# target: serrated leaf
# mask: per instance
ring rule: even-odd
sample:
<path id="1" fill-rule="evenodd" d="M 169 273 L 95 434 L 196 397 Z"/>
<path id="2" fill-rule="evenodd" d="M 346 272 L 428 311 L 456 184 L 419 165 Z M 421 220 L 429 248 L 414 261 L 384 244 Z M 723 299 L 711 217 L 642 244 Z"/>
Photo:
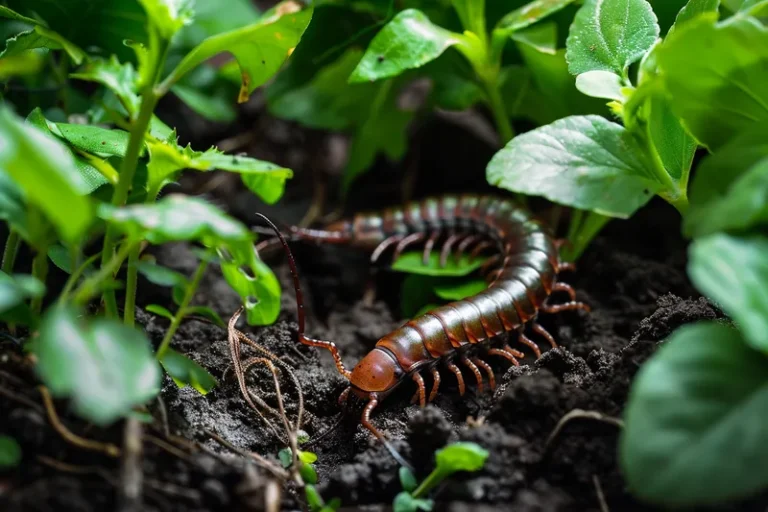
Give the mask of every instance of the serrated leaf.
<path id="1" fill-rule="evenodd" d="M 580 74 L 576 77 L 576 88 L 584 94 L 593 97 L 616 100 L 620 102 L 624 102 L 626 98 L 622 92 L 623 85 L 620 77 L 614 73 L 609 71 L 596 70 L 590 71 Z"/>
<path id="2" fill-rule="evenodd" d="M 566 44 L 567 50 L 566 56 L 571 74 L 576 75 L 595 70 L 611 71 L 621 76 L 625 75 L 628 66 L 638 60 L 653 46 L 660 33 L 658 22 L 653 10 L 646 0 L 586 0 L 575 16 Z"/>
<path id="3" fill-rule="evenodd" d="M 768 431 L 764 428 L 763 413 L 768 407 L 768 358 L 744 345 L 737 330 L 712 322 L 702 322 L 678 329 L 655 355 L 641 367 L 634 381 L 624 415 L 626 426 L 620 438 L 620 461 L 632 492 L 646 501 L 671 507 L 711 506 L 749 496 L 768 486 L 768 475 L 763 469 L 768 453 Z"/>
<path id="4" fill-rule="evenodd" d="M 98 319 L 87 324 L 77 311 L 61 307 L 50 309 L 44 317 L 34 349 L 38 362 L 35 370 L 54 396 L 71 398 L 75 408 L 82 417 L 99 425 L 107 425 L 127 414 L 134 406 L 143 404 L 155 396 L 160 390 L 160 369 L 152 353 L 149 341 L 143 333 L 111 319 Z"/>
<path id="5" fill-rule="evenodd" d="M 242 82 L 238 102 L 244 102 L 256 88 L 263 84 L 278 71 L 300 39 L 312 16 L 312 8 L 302 9 L 300 5 L 293 0 L 289 0 L 278 5 L 254 24 L 210 37 L 201 43 L 184 57 L 164 83 L 169 87 L 194 68 L 216 55 L 226 51 L 234 56 L 241 70 Z"/>
<path id="6" fill-rule="evenodd" d="M 160 362 L 167 373 L 171 376 L 178 387 L 182 388 L 189 384 L 192 387 L 202 395 L 205 395 L 213 389 L 217 384 L 216 379 L 204 368 L 199 364 L 171 348 L 167 348 L 160 360 Z"/>
<path id="7" fill-rule="evenodd" d="M 64 49 L 75 64 L 80 64 L 86 56 L 83 50 L 54 31 L 50 30 L 34 21 L 35 26 L 31 29 L 17 34 L 6 40 L 5 49 L 0 54 L 0 58 L 7 58 L 17 56 L 29 50 L 42 48 L 51 49 Z"/>
<path id="8" fill-rule="evenodd" d="M 99 83 L 105 86 L 115 94 L 131 117 L 138 113 L 140 100 L 136 91 L 138 77 L 131 63 L 121 64 L 114 54 L 107 60 L 100 58 L 91 59 L 85 66 L 79 69 L 76 73 L 70 74 L 71 78 Z"/>
<path id="9" fill-rule="evenodd" d="M 689 249 L 688 274 L 698 289 L 719 304 L 740 328 L 747 343 L 756 349 L 768 354 L 768 291 L 764 288 L 768 280 L 768 237 L 757 235 L 739 237 L 722 234 L 717 234 L 695 240 Z"/>
<path id="10" fill-rule="evenodd" d="M 72 157 L 66 148 L 52 137 L 29 125 L 24 123 L 6 108 L 1 108 L 0 113 L 0 171 L 8 174 L 23 192 L 27 202 L 42 210 L 64 240 L 73 242 L 80 238 L 92 223 L 93 211 L 89 199 L 85 197 L 88 187 L 79 174 Z"/>
<path id="11" fill-rule="evenodd" d="M 155 304 L 150 304 L 145 307 L 145 310 L 150 313 L 163 317 L 170 320 L 174 320 L 174 315 L 166 308 L 162 306 Z"/>
<path id="12" fill-rule="evenodd" d="M 378 32 L 349 79 L 350 83 L 373 81 L 396 76 L 407 70 L 420 67 L 440 56 L 448 48 L 455 45 L 467 45 L 466 36 L 449 31 L 433 24 L 424 13 L 416 9 L 406 9 L 398 14 Z"/>
<path id="13" fill-rule="evenodd" d="M 461 258 L 457 261 L 455 257 L 449 257 L 444 267 L 440 267 L 440 253 L 434 251 L 430 253 L 427 265 L 423 263 L 423 251 L 411 251 L 404 253 L 396 260 L 392 264 L 392 269 L 398 271 L 429 276 L 465 276 L 477 269 L 483 264 L 484 259 L 480 258 L 471 259 L 469 255 L 462 254 Z"/>
<path id="14" fill-rule="evenodd" d="M 699 167 L 690 188 L 690 207 L 684 219 L 684 231 L 687 236 L 699 237 L 722 231 L 744 231 L 753 227 L 764 226 L 768 221 L 768 210 L 765 196 L 768 189 L 768 123 L 737 137 L 713 155 L 705 159 Z"/>
<path id="15" fill-rule="evenodd" d="M 17 441 L 11 437 L 3 435 L 0 435 L 0 469 L 12 468 L 18 465 L 21 460 L 22 456 L 21 448 Z"/>
<path id="16" fill-rule="evenodd" d="M 711 149 L 717 149 L 736 135 L 760 122 L 768 120 L 768 89 L 764 86 L 768 79 L 768 30 L 755 20 L 747 17 L 735 17 L 716 24 L 716 13 L 702 15 L 671 34 L 658 51 L 658 63 L 665 76 L 665 83 L 672 96 L 674 110 L 683 121 L 688 129 L 698 140 Z M 707 58 L 698 58 L 705 53 Z"/>
<path id="17" fill-rule="evenodd" d="M 559 11 L 575 1 L 573 0 L 535 0 L 507 14 L 500 20 L 495 29 L 507 35 L 511 33 L 525 28 Z"/>
<path id="18" fill-rule="evenodd" d="M 597 116 L 571 116 L 518 136 L 495 155 L 487 167 L 486 174 L 489 183 L 514 192 L 545 197 L 554 202 L 618 218 L 628 218 L 663 187 L 655 178 L 650 164 L 641 148 L 622 126 Z"/>
<path id="19" fill-rule="evenodd" d="M 435 456 L 436 462 L 436 469 L 442 473 L 449 474 L 459 471 L 467 471 L 472 472 L 477 471 L 483 467 L 489 455 L 489 452 L 475 443 L 467 442 L 458 442 L 450 445 L 437 451 Z"/>

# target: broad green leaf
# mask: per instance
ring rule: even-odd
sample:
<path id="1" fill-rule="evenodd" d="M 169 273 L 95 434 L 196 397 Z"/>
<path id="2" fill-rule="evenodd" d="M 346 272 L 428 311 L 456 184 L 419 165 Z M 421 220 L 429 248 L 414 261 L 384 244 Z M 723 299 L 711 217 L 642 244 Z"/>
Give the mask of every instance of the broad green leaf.
<path id="1" fill-rule="evenodd" d="M 303 451 L 299 451 L 298 456 L 299 460 L 307 464 L 312 464 L 317 462 L 318 458 L 316 454 L 312 452 Z"/>
<path id="2" fill-rule="evenodd" d="M 90 225 L 93 215 L 91 203 L 84 195 L 87 191 L 87 186 L 77 170 L 73 158 L 62 144 L 34 127 L 24 123 L 4 107 L 0 112 L 0 171 L 8 174 L 23 192 L 27 202 L 39 208 L 56 227 L 62 238 L 68 241 L 73 242 L 80 238 Z"/>
<path id="3" fill-rule="evenodd" d="M 444 268 L 440 266 L 440 255 L 437 251 L 430 252 L 429 259 L 427 266 L 423 264 L 423 255 L 422 251 L 411 251 L 403 253 L 392 265 L 392 269 L 398 271 L 429 276 L 465 276 L 478 269 L 485 261 L 481 258 L 476 258 L 471 262 L 469 255 L 463 254 L 458 262 L 455 257 L 449 257 Z"/>
<path id="4" fill-rule="evenodd" d="M 489 456 L 489 452 L 477 444 L 469 442 L 457 442 L 437 451 L 435 456 L 436 462 L 436 470 L 445 474 L 449 474 L 460 471 L 467 471 L 472 472 L 480 470 L 484 465 L 486 460 Z"/>
<path id="5" fill-rule="evenodd" d="M 226 328 L 226 324 L 219 315 L 219 314 L 209 307 L 205 306 L 189 306 L 184 310 L 188 316 L 195 316 L 205 318 L 209 320 L 217 326 L 221 328 Z"/>
<path id="6" fill-rule="evenodd" d="M 567 51 L 566 57 L 570 72 L 575 75 L 596 70 L 610 71 L 624 77 L 628 66 L 638 60 L 652 47 L 659 35 L 660 31 L 656 16 L 646 0 L 586 0 L 576 15 L 566 43 Z"/>
<path id="7" fill-rule="evenodd" d="M 515 32 L 511 36 L 513 40 L 519 43 L 523 43 L 535 49 L 539 52 L 554 55 L 557 50 L 557 25 L 554 23 L 541 23 L 529 28 Z"/>
<path id="8" fill-rule="evenodd" d="M 23 77 L 37 74 L 41 71 L 45 64 L 45 57 L 39 52 L 26 52 L 12 57 L 7 57 L 0 59 L 0 79 L 6 79 L 16 77 Z"/>
<path id="9" fill-rule="evenodd" d="M 169 40 L 184 26 L 191 23 L 194 15 L 193 4 L 195 3 L 191 0 L 138 0 L 143 7 L 150 22 L 160 34 L 163 39 Z"/>
<path id="10" fill-rule="evenodd" d="M 70 250 L 66 247 L 60 244 L 54 244 L 49 247 L 47 252 L 49 259 L 53 262 L 55 266 L 70 275 L 73 271 L 73 264 L 70 253 Z"/>
<path id="11" fill-rule="evenodd" d="M 502 18 L 497 25 L 495 30 L 508 34 L 530 26 L 573 3 L 574 0 L 535 0 L 509 13 Z"/>
<path id="12" fill-rule="evenodd" d="M 683 7 L 677 16 L 671 31 L 679 28 L 690 21 L 694 20 L 699 16 L 706 13 L 717 13 L 720 5 L 720 0 L 689 0 L 687 4 Z"/>
<path id="13" fill-rule="evenodd" d="M 130 135 L 129 132 L 117 129 L 107 129 L 97 126 L 79 124 L 55 123 L 62 138 L 68 142 L 71 146 L 88 153 L 103 156 L 115 156 L 124 157 L 126 152 Z"/>
<path id="14" fill-rule="evenodd" d="M 438 107 L 443 109 L 459 111 L 465 110 L 485 99 L 485 93 L 477 81 L 469 62 L 457 52 L 448 52 L 420 68 L 419 72 L 432 80 L 432 88 L 429 99 Z M 507 109 L 512 110 L 508 102 Z M 505 78 L 509 78 L 509 74 L 505 74 Z"/>
<path id="15" fill-rule="evenodd" d="M 35 25 L 39 24 L 38 20 L 24 16 L 13 10 L 8 7 L 0 5 L 0 17 L 1 17 Z"/>
<path id="16" fill-rule="evenodd" d="M 746 341 L 754 348 L 768 354 L 768 290 L 764 287 L 768 280 L 768 238 L 761 235 L 738 237 L 722 234 L 717 234 L 695 240 L 689 249 L 688 274 L 697 288 L 720 305 L 739 327 Z"/>
<path id="17" fill-rule="evenodd" d="M 168 347 L 160 362 L 167 373 L 174 381 L 178 387 L 182 388 L 189 385 L 202 395 L 206 395 L 209 392 L 217 385 L 217 381 L 207 370 L 197 363 L 184 355 Z"/>
<path id="18" fill-rule="evenodd" d="M 251 325 L 268 325 L 276 321 L 280 310 L 280 285 L 277 279 L 268 266 L 256 257 L 255 252 L 251 247 L 249 251 L 242 251 L 231 259 L 227 259 L 222 255 L 221 267 L 222 273 L 228 283 L 238 294 L 243 300 L 248 322 Z"/>
<path id="19" fill-rule="evenodd" d="M 480 293 L 488 288 L 488 283 L 482 278 L 471 278 L 473 279 L 453 280 L 444 280 L 434 286 L 434 291 L 437 296 L 442 299 L 451 301 L 462 300 L 466 298 Z"/>
<path id="20" fill-rule="evenodd" d="M 405 467 L 399 467 L 399 477 L 401 485 L 404 491 L 408 492 L 412 492 L 418 485 L 418 483 L 415 476 L 411 470 Z"/>
<path id="21" fill-rule="evenodd" d="M 654 94 L 648 102 L 647 107 L 649 113 L 648 126 L 649 135 L 667 172 L 676 182 L 681 183 L 681 188 L 685 190 L 697 145 L 696 141 L 691 137 L 674 114 L 672 105 L 668 97 L 660 94 Z"/>
<path id="22" fill-rule="evenodd" d="M 215 122 L 231 122 L 236 119 L 237 113 L 231 99 L 226 98 L 201 92 L 194 88 L 179 83 L 170 89 L 177 96 L 188 106 L 197 113 Z"/>
<path id="23" fill-rule="evenodd" d="M 213 147 L 204 152 L 193 151 L 190 146 L 181 148 L 177 142 L 174 132 L 166 140 L 148 141 L 150 160 L 148 166 L 149 177 L 148 188 L 154 193 L 158 192 L 163 185 L 172 180 L 177 172 L 184 169 L 192 169 L 202 171 L 210 171 L 219 169 L 241 174 L 244 184 L 267 203 L 272 204 L 282 196 L 286 179 L 292 178 L 292 171 L 267 162 L 248 157 L 227 155 Z"/>
<path id="24" fill-rule="evenodd" d="M 621 77 L 610 71 L 596 70 L 579 74 L 576 78 L 576 86 L 578 90 L 584 94 L 592 97 L 610 99 L 622 102 L 626 99 L 622 91 L 623 86 Z"/>
<path id="25" fill-rule="evenodd" d="M 150 304 L 145 307 L 145 310 L 150 313 L 163 317 L 170 320 L 174 320 L 174 314 L 170 312 L 167 308 L 156 304 Z"/>
<path id="26" fill-rule="evenodd" d="M 545 197 L 554 202 L 618 218 L 627 218 L 663 188 L 654 177 L 651 165 L 635 140 L 622 126 L 597 116 L 572 116 L 518 136 L 495 155 L 487 167 L 486 174 L 489 183 L 514 192 Z"/>
<path id="27" fill-rule="evenodd" d="M 743 134 L 724 146 L 716 153 L 705 159 L 699 167 L 690 188 L 690 207 L 684 219 L 684 231 L 686 235 L 698 237 L 724 230 L 745 230 L 755 226 L 764 225 L 768 219 L 765 200 L 768 158 L 768 123 Z"/>
<path id="28" fill-rule="evenodd" d="M 418 68 L 440 56 L 448 48 L 455 45 L 470 46 L 466 36 L 449 31 L 433 24 L 424 13 L 416 9 L 406 9 L 398 14 L 380 30 L 367 49 L 362 59 L 350 77 L 350 83 L 373 81 L 396 76 L 409 69 Z"/>
<path id="29" fill-rule="evenodd" d="M 179 286 L 186 287 L 190 284 L 188 278 L 182 274 L 169 268 L 157 264 L 150 261 L 139 261 L 136 266 L 139 273 L 143 275 L 150 282 L 159 286 L 170 287 Z"/>
<path id="30" fill-rule="evenodd" d="M 393 502 L 393 512 L 417 512 L 421 511 L 426 512 L 433 510 L 434 504 L 433 500 L 427 499 L 414 498 L 409 492 L 399 492 L 396 496 Z"/>
<path id="31" fill-rule="evenodd" d="M 672 96 L 673 107 L 693 135 L 706 146 L 713 150 L 721 146 L 741 131 L 746 130 L 758 122 L 768 120 L 768 89 L 764 86 L 768 78 L 768 30 L 753 18 L 735 17 L 716 24 L 716 13 L 702 15 L 671 34 L 658 51 L 658 63 L 665 77 L 665 83 Z M 702 54 L 706 54 L 706 58 L 700 58 Z"/>
<path id="32" fill-rule="evenodd" d="M 7 40 L 5 50 L 0 53 L 0 58 L 6 58 L 18 55 L 25 51 L 38 48 L 57 49 L 64 49 L 75 64 L 80 64 L 86 56 L 82 49 L 77 46 L 58 33 L 49 29 L 38 21 L 23 16 L 3 6 L 3 11 L 0 15 L 28 23 L 34 24 L 33 28 L 15 35 Z"/>
<path id="33" fill-rule="evenodd" d="M 312 485 L 316 484 L 318 480 L 318 476 L 316 471 L 312 465 L 304 463 L 301 461 L 299 461 L 299 473 L 305 483 Z"/>
<path id="34" fill-rule="evenodd" d="M 136 91 L 138 77 L 134 68 L 130 63 L 120 63 L 116 56 L 112 55 L 109 60 L 99 58 L 93 59 L 75 73 L 69 75 L 72 78 L 100 83 L 106 87 L 114 93 L 128 112 L 131 117 L 138 113 L 140 101 Z"/>
<path id="35" fill-rule="evenodd" d="M 342 189 L 344 194 L 348 193 L 352 182 L 361 174 L 372 166 L 378 154 L 382 153 L 391 160 L 397 161 L 404 156 L 408 146 L 408 137 L 407 128 L 415 113 L 411 111 L 406 111 L 399 108 L 394 79 L 378 84 L 379 90 L 372 99 L 368 116 L 358 130 L 353 138 L 342 182 Z"/>
<path id="36" fill-rule="evenodd" d="M 620 461 L 631 491 L 645 501 L 677 508 L 683 506 L 710 506 L 748 496 L 768 486 L 768 474 L 764 470 L 764 462 L 768 456 L 768 430 L 764 429 L 763 415 L 768 406 L 768 358 L 746 346 L 737 330 L 712 322 L 702 322 L 678 329 L 655 355 L 642 366 L 633 384 L 625 414 L 625 427 L 620 438 Z"/>
<path id="37" fill-rule="evenodd" d="M 186 55 L 162 85 L 169 87 L 194 68 L 216 55 L 226 51 L 234 56 L 241 70 L 242 82 L 238 102 L 244 102 L 256 88 L 263 84 L 278 71 L 300 39 L 312 16 L 312 8 L 302 9 L 297 2 L 290 0 L 279 4 L 254 24 L 208 38 Z"/>
<path id="38" fill-rule="evenodd" d="M 0 469 L 5 469 L 17 466 L 21 460 L 22 456 L 21 448 L 18 443 L 14 438 L 0 434 Z"/>
<path id="39" fill-rule="evenodd" d="M 149 341 L 142 332 L 110 319 L 99 319 L 88 322 L 75 310 L 58 307 L 50 310 L 44 317 L 34 349 L 38 362 L 35 370 L 54 396 L 71 398 L 78 413 L 84 418 L 98 425 L 107 425 L 129 413 L 133 407 L 144 404 L 159 392 L 161 375 L 159 367 L 152 353 Z"/>
<path id="40" fill-rule="evenodd" d="M 768 15 L 768 0 L 724 0 L 724 4 L 733 12 L 743 12 L 751 14 L 753 16 L 764 16 Z"/>
<path id="41" fill-rule="evenodd" d="M 29 240 L 37 237 L 32 235 L 29 216 L 22 192 L 12 179 L 7 174 L 0 172 L 0 220 L 7 222 L 9 227 L 17 231 L 24 240 Z"/>
<path id="42" fill-rule="evenodd" d="M 16 275 L 12 276 L 0 271 L 0 314 L 6 313 L 17 306 L 21 304 L 26 300 L 44 295 L 45 291 L 45 285 L 36 278 L 29 275 Z"/>
<path id="43" fill-rule="evenodd" d="M 183 41 L 174 41 L 175 44 L 185 44 L 189 41 L 193 41 L 192 47 L 207 37 L 238 28 L 257 21 L 260 15 L 256 6 L 251 0 L 228 0 L 226 8 L 222 8 L 220 0 L 194 0 L 194 22 L 184 27 L 176 37 Z"/>
<path id="44" fill-rule="evenodd" d="M 316 489 L 314 485 L 309 484 L 305 486 L 305 496 L 308 504 L 310 508 L 313 512 L 320 512 L 324 505 L 324 501 L 319 493 Z"/>

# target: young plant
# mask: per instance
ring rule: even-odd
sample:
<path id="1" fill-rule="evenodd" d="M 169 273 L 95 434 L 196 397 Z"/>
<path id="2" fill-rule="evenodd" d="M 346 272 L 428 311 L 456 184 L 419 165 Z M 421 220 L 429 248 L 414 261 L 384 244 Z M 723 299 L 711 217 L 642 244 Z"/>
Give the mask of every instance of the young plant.
<path id="1" fill-rule="evenodd" d="M 37 360 L 37 372 L 53 395 L 70 397 L 80 415 L 100 425 L 108 424 L 155 396 L 160 386 L 159 360 L 178 384 L 191 384 L 204 394 L 216 383 L 202 367 L 168 347 L 184 316 L 201 314 L 220 322 L 215 313 L 190 305 L 208 263 L 217 260 L 227 281 L 242 298 L 250 324 L 270 323 L 277 317 L 280 286 L 272 273 L 258 258 L 253 248 L 254 236 L 246 226 L 201 199 L 169 195 L 158 200 L 165 185 L 173 182 L 184 168 L 205 171 L 219 169 L 242 174 L 244 184 L 266 202 L 277 202 L 292 171 L 254 158 L 225 155 L 214 147 L 204 152 L 178 146 L 176 134 L 153 114 L 156 105 L 182 78 L 219 52 L 230 51 L 241 71 L 242 83 L 238 100 L 243 101 L 280 68 L 308 24 L 313 12 L 289 0 L 245 26 L 204 38 L 166 72 L 166 58 L 176 35 L 193 21 L 191 3 L 141 0 L 138 14 L 124 19 L 135 38 L 119 52 L 109 34 L 98 30 L 78 31 L 60 22 L 47 3 L 34 0 L 11 8 L 0 7 L 0 16 L 13 19 L 26 28 L 7 41 L 0 65 L 12 57 L 26 57 L 46 51 L 59 58 L 65 78 L 71 64 L 82 64 L 70 78 L 100 83 L 101 102 L 89 111 L 90 120 L 107 119 L 119 128 L 51 121 L 37 107 L 24 122 L 5 105 L 0 110 L 0 217 L 11 229 L 3 252 L 0 313 L 6 322 L 30 327 L 38 332 L 29 345 Z M 137 279 L 143 246 L 178 241 L 192 242 L 204 247 L 204 256 L 191 281 L 175 275 L 178 309 L 156 355 L 144 333 L 133 327 Z M 50 260 L 70 275 L 59 296 L 43 294 Z M 13 275 L 22 242 L 33 252 L 32 276 Z M 122 319 L 118 313 L 116 292 L 120 269 L 125 269 L 125 300 Z M 83 315 L 85 307 L 101 296 L 105 318 L 94 320 Z M 86 18 L 115 15 L 112 4 L 88 9 Z M 109 58 L 77 52 L 79 46 L 111 53 Z M 87 256 L 83 251 L 101 239 L 101 251 Z M 43 315 L 44 298 L 51 304 Z M 138 67 L 129 61 L 133 51 Z M 257 60 L 251 49 L 261 49 Z"/>
<path id="2" fill-rule="evenodd" d="M 401 484 L 404 490 L 397 495 L 393 503 L 394 512 L 405 512 L 432 511 L 434 504 L 433 500 L 424 498 L 433 489 L 453 474 L 460 471 L 473 472 L 482 469 L 489 454 L 486 450 L 474 443 L 462 442 L 457 442 L 437 451 L 435 455 L 436 467 L 420 485 L 412 472 L 405 467 L 401 467 L 399 473 Z"/>

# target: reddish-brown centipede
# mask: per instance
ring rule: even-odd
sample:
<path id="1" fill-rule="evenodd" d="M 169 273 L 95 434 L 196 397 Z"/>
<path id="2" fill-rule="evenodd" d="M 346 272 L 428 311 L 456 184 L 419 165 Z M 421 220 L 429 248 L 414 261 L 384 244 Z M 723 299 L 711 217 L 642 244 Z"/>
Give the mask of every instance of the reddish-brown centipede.
<path id="1" fill-rule="evenodd" d="M 422 406 L 436 397 L 441 380 L 438 366 L 444 366 L 455 375 L 461 396 L 465 391 L 465 382 L 457 362 L 469 369 L 477 380 L 478 388 L 482 390 L 484 371 L 492 389 L 495 385 L 495 378 L 491 367 L 481 358 L 481 354 L 502 357 L 515 366 L 524 354 L 498 338 L 505 333 L 516 332 L 519 342 L 531 349 L 538 358 L 541 354 L 539 346 L 523 332 L 527 325 L 556 348 L 555 339 L 536 320 L 539 312 L 552 313 L 577 309 L 590 310 L 587 305 L 576 301 L 574 288 L 557 281 L 558 273 L 573 266 L 559 261 L 558 245 L 546 228 L 525 210 L 509 200 L 491 196 L 449 195 L 411 203 L 401 208 L 389 208 L 380 213 L 357 214 L 354 219 L 335 222 L 323 230 L 291 228 L 291 238 L 349 245 L 371 250 L 373 263 L 391 246 L 395 258 L 411 245 L 424 241 L 424 260 L 428 259 L 437 241 L 443 239 L 440 260 L 443 266 L 449 257 L 471 250 L 474 256 L 495 247 L 498 253 L 483 266 L 490 285 L 483 292 L 463 300 L 446 304 L 412 320 L 380 339 L 374 348 L 350 371 L 345 367 L 334 342 L 308 338 L 304 334 L 305 323 L 302 297 L 295 265 L 284 238 L 272 224 L 287 252 L 296 290 L 298 307 L 299 339 L 303 344 L 327 349 L 331 352 L 338 370 L 350 383 L 339 399 L 344 402 L 351 393 L 367 401 L 361 423 L 382 441 L 383 437 L 370 421 L 371 414 L 384 397 L 405 381 L 413 380 L 417 387 L 415 398 Z M 568 293 L 571 301 L 556 305 L 548 304 L 549 296 L 557 291 Z M 426 373 L 432 376 L 433 384 L 428 396 L 423 377 Z"/>

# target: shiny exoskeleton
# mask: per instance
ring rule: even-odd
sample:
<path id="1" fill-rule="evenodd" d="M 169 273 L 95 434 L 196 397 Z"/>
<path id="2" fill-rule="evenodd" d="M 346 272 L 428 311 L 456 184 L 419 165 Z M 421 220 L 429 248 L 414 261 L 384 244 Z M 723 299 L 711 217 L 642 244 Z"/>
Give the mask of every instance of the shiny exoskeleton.
<path id="1" fill-rule="evenodd" d="M 541 354 L 539 346 L 523 332 L 527 325 L 556 348 L 555 339 L 535 321 L 539 312 L 552 313 L 578 309 L 589 310 L 587 305 L 576 301 L 574 288 L 558 281 L 558 274 L 573 265 L 561 263 L 558 256 L 558 243 L 544 226 L 526 210 L 508 199 L 491 196 L 465 195 L 446 195 L 372 213 L 357 214 L 353 219 L 335 222 L 323 230 L 291 228 L 292 238 L 345 244 L 373 251 L 371 260 L 375 262 L 384 252 L 393 247 L 393 259 L 413 244 L 424 243 L 423 256 L 426 263 L 437 242 L 441 243 L 440 264 L 444 266 L 450 256 L 458 257 L 467 252 L 473 257 L 492 251 L 496 254 L 482 265 L 490 286 L 477 295 L 441 306 L 409 321 L 377 342 L 375 347 L 350 371 L 346 369 L 334 342 L 310 339 L 304 335 L 304 312 L 294 261 L 290 258 L 299 307 L 299 339 L 304 344 L 328 349 L 334 357 L 338 371 L 351 382 L 340 399 L 345 401 L 350 392 L 368 401 L 363 413 L 362 424 L 378 437 L 383 437 L 370 422 L 371 411 L 402 382 L 415 381 L 417 388 L 414 398 L 423 406 L 435 398 L 442 380 L 438 369 L 445 368 L 455 376 L 461 396 L 465 391 L 465 383 L 459 364 L 469 369 L 475 376 L 480 391 L 483 387 L 483 371 L 492 389 L 495 385 L 494 373 L 482 356 L 500 356 L 517 366 L 523 353 L 509 346 L 505 333 L 516 333 L 518 341 L 532 350 L 538 358 Z M 556 290 L 568 293 L 570 302 L 549 305 L 549 299 Z M 424 375 L 431 375 L 433 384 L 427 396 Z"/>

